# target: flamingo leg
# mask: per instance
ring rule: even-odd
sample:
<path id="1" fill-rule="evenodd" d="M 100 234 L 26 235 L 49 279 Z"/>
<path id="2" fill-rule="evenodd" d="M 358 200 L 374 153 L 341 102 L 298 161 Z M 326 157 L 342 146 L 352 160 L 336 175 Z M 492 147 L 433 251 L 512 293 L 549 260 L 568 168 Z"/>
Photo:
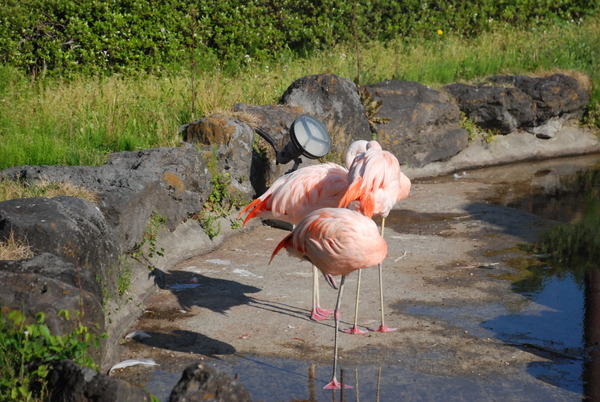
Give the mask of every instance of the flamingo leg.
<path id="1" fill-rule="evenodd" d="M 372 331 L 377 332 L 392 332 L 397 330 L 397 328 L 390 328 L 385 325 L 384 320 L 384 311 L 383 288 L 383 273 L 382 264 L 380 263 L 378 264 L 379 274 L 380 300 L 381 318 L 381 324 L 379 328 Z M 383 238 L 385 222 L 385 217 L 383 217 L 382 220 L 381 235 Z"/>
<path id="2" fill-rule="evenodd" d="M 322 321 L 330 318 L 330 315 L 334 312 L 330 309 L 323 309 L 320 307 L 319 284 L 318 285 L 319 272 L 315 265 L 312 266 L 313 272 L 313 303 L 310 318 L 315 321 Z"/>
<path id="3" fill-rule="evenodd" d="M 340 302 L 342 297 L 343 289 L 346 275 L 342 275 L 340 283 L 338 295 L 336 303 L 334 316 L 335 318 L 334 350 L 334 358 L 332 380 L 322 389 L 341 389 L 342 385 L 337 379 L 336 375 L 337 371 L 338 349 L 339 316 Z M 352 388 L 352 387 L 344 384 L 344 388 Z"/>
<path id="4" fill-rule="evenodd" d="M 357 288 L 356 295 L 355 314 L 354 323 L 353 327 L 341 331 L 344 333 L 349 334 L 364 334 L 368 332 L 358 328 L 357 324 L 358 318 L 359 298 L 361 282 L 361 276 L 362 270 L 358 270 Z"/>

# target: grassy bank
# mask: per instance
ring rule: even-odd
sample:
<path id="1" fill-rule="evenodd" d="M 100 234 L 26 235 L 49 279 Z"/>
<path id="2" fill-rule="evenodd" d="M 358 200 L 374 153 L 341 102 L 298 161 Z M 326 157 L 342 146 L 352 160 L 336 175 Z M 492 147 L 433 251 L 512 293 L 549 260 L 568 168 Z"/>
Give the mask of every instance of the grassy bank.
<path id="1" fill-rule="evenodd" d="M 471 39 L 446 34 L 441 26 L 434 38 L 402 40 L 387 43 L 375 42 L 357 50 L 349 46 L 342 46 L 301 59 L 283 58 L 276 64 L 259 63 L 248 58 L 245 69 L 233 75 L 216 72 L 195 71 L 192 75 L 188 67 L 160 76 L 142 75 L 135 77 L 81 78 L 67 82 L 51 79 L 31 81 L 8 68 L 0 68 L 0 169 L 18 165 L 55 164 L 101 164 L 108 153 L 123 150 L 131 150 L 162 146 L 176 146 L 180 140 L 178 129 L 181 125 L 220 110 L 226 110 L 238 102 L 257 104 L 274 104 L 293 81 L 308 74 L 331 73 L 352 79 L 357 77 L 357 54 L 360 58 L 360 85 L 389 79 L 412 80 L 435 87 L 450 82 L 467 81 L 495 73 L 527 73 L 540 74 L 557 71 L 575 71 L 588 74 L 593 86 L 592 109 L 587 120 L 591 124 L 600 127 L 600 20 L 596 19 L 579 24 L 573 23 L 542 30 L 519 31 L 510 29 L 483 34 Z"/>

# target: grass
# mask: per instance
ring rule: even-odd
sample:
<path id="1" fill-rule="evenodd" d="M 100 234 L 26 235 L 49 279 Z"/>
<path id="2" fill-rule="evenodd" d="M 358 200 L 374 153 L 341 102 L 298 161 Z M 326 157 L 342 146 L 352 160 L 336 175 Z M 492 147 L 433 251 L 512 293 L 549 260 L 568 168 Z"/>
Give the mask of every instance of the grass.
<path id="1" fill-rule="evenodd" d="M 8 180 L 0 181 L 0 202 L 12 199 L 36 197 L 42 197 L 53 198 L 59 196 L 68 196 L 80 198 L 92 202 L 96 202 L 96 194 L 82 187 L 74 185 L 68 182 L 56 182 L 42 181 L 31 185 L 24 183 Z"/>
<path id="2" fill-rule="evenodd" d="M 341 46 L 298 60 L 283 55 L 277 63 L 261 64 L 248 63 L 247 67 L 233 76 L 218 72 L 197 72 L 194 78 L 195 92 L 191 90 L 192 75 L 186 68 L 161 77 L 142 75 L 135 77 L 81 78 L 70 82 L 52 81 L 29 81 L 8 68 L 0 66 L 0 169 L 20 165 L 56 164 L 75 165 L 100 165 L 109 152 L 141 149 L 159 146 L 176 146 L 180 141 L 179 127 L 196 119 L 231 108 L 235 103 L 244 102 L 259 105 L 277 103 L 284 90 L 296 79 L 311 74 L 331 73 L 355 80 L 357 73 L 356 53 L 352 46 Z M 600 128 L 600 19 L 591 19 L 580 25 L 573 23 L 542 30 L 517 31 L 509 28 L 468 39 L 444 33 L 432 39 L 408 39 L 385 43 L 372 43 L 360 49 L 361 70 L 359 81 L 362 85 L 390 79 L 417 81 L 435 88 L 450 82 L 470 81 L 496 73 L 542 74 L 559 71 L 575 71 L 589 75 L 593 86 L 592 105 L 587 122 Z"/>
<path id="3" fill-rule="evenodd" d="M 11 260 L 20 260 L 32 258 L 34 254 L 29 245 L 25 242 L 15 238 L 13 232 L 10 232 L 8 238 L 4 241 L 0 241 L 0 261 Z"/>

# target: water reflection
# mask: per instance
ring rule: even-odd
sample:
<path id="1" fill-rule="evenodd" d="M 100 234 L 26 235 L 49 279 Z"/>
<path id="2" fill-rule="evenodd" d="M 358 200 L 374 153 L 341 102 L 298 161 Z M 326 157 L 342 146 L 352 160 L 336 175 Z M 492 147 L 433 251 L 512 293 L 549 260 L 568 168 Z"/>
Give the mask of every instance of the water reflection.
<path id="1" fill-rule="evenodd" d="M 600 264 L 596 258 L 600 221 L 600 163 L 597 159 L 592 165 L 584 169 L 565 164 L 573 170 L 567 174 L 558 174 L 550 168 L 537 170 L 527 185 L 531 188 L 537 188 L 535 192 L 517 197 L 506 197 L 507 191 L 500 191 L 493 201 L 567 223 L 540 235 L 540 246 L 558 258 L 543 258 L 525 268 L 526 274 L 522 279 L 513 281 L 513 290 L 549 309 L 534 317 L 522 313 L 501 317 L 486 323 L 490 328 L 499 325 L 507 333 L 498 333 L 499 338 L 511 343 L 520 338 L 517 343 L 548 359 L 548 363 L 538 363 L 530 365 L 529 372 L 536 377 L 553 385 L 576 391 L 582 389 L 584 397 L 593 400 L 600 398 L 600 277 Z"/>
<path id="2" fill-rule="evenodd" d="M 445 400 L 452 401 L 497 400 L 500 394 L 502 400 L 579 400 L 581 393 L 554 387 L 540 387 L 534 377 L 518 375 L 508 377 L 479 375 L 452 377 L 432 375 L 410 369 L 402 365 L 346 365 L 342 367 L 344 381 L 354 388 L 341 390 L 325 390 L 321 388 L 329 381 L 331 365 L 288 359 L 260 356 L 229 356 L 215 361 L 212 366 L 233 376 L 238 373 L 240 380 L 248 390 L 255 401 L 392 401 L 402 400 L 419 401 Z M 169 399 L 170 390 L 180 378 L 181 372 L 169 373 L 156 369 L 145 387 L 163 402 Z"/>

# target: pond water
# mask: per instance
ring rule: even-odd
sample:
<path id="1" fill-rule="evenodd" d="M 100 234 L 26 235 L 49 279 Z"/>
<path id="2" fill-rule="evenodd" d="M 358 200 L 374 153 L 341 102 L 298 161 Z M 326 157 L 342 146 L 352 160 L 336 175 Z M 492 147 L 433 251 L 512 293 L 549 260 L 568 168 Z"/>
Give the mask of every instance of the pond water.
<path id="1" fill-rule="evenodd" d="M 439 400 L 441 396 L 447 400 L 497 400 L 500 395 L 502 400 L 581 400 L 584 394 L 585 362 L 585 324 L 586 305 L 585 284 L 567 271 L 555 269 L 549 264 L 523 265 L 515 262 L 515 270 L 527 270 L 527 275 L 515 275 L 504 279 L 511 280 L 513 291 L 526 297 L 530 302 L 512 306 L 488 304 L 468 305 L 411 305 L 406 313 L 422 316 L 435 316 L 482 338 L 488 337 L 502 343 L 520 348 L 545 358 L 540 362 L 527 366 L 528 376 L 520 375 L 512 378 L 477 375 L 450 378 L 426 374 L 407 368 L 401 364 L 391 366 L 363 365 L 357 366 L 341 364 L 345 383 L 354 387 L 343 391 L 329 391 L 321 389 L 330 378 L 330 365 L 314 364 L 306 361 L 258 356 L 231 355 L 225 358 L 205 360 L 211 365 L 232 375 L 240 373 L 240 379 L 255 400 L 276 401 L 364 400 L 368 401 L 415 400 Z M 563 222 L 576 222 L 583 217 L 582 183 L 590 183 L 585 177 L 598 174 L 600 157 L 598 155 L 505 167 L 498 167 L 464 172 L 434 180 L 477 180 L 498 186 L 488 202 L 520 209 Z M 181 370 L 154 370 L 150 379 L 142 385 L 162 400 L 167 400 L 171 390 L 181 376 Z M 540 386 L 540 381 L 550 387 Z M 595 189 L 597 198 L 599 189 Z"/>

